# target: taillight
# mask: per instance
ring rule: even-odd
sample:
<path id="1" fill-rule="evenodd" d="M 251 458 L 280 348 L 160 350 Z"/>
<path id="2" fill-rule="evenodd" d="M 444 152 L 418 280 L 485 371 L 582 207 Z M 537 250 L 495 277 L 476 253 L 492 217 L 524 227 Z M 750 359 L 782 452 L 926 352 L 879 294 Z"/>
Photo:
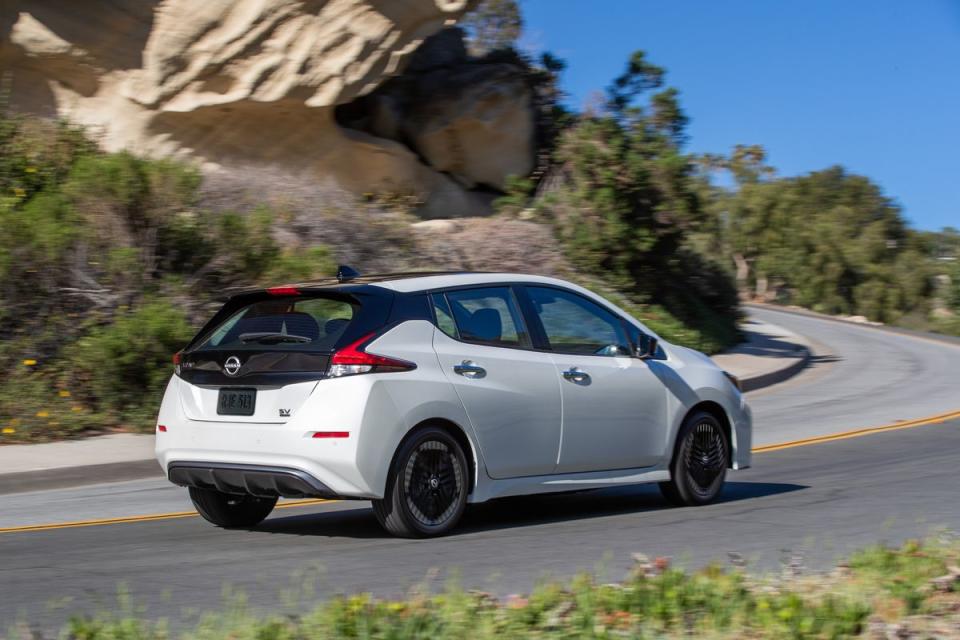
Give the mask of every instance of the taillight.
<path id="1" fill-rule="evenodd" d="M 269 295 L 278 296 L 295 296 L 300 295 L 300 291 L 296 287 L 290 286 L 278 286 L 276 287 L 271 287 L 266 289 L 266 291 Z"/>
<path id="2" fill-rule="evenodd" d="M 174 353 L 172 357 L 172 361 L 175 366 L 175 373 L 180 376 L 181 371 L 182 355 L 182 351 Z"/>
<path id="3" fill-rule="evenodd" d="M 336 351 L 332 356 L 328 373 L 329 377 L 339 377 L 367 373 L 409 371 L 417 368 L 414 363 L 403 360 L 366 352 L 364 348 L 375 337 L 376 333 L 371 333 L 358 340 Z"/>

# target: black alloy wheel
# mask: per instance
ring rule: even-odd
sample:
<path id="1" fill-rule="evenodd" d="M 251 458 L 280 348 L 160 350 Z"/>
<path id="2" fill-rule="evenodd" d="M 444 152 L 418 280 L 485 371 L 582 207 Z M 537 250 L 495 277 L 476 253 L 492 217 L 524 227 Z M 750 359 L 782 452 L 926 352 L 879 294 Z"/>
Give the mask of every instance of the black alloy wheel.
<path id="1" fill-rule="evenodd" d="M 707 504 L 715 500 L 722 491 L 729 462 L 729 445 L 725 431 L 715 416 L 705 412 L 699 412 L 687 418 L 678 436 L 677 446 L 671 466 L 671 481 L 660 483 L 660 490 L 666 498 L 675 504 L 682 506 L 693 506 Z"/>
<path id="2" fill-rule="evenodd" d="M 389 532 L 402 537 L 423 537 L 441 535 L 453 528 L 465 510 L 469 481 L 469 474 L 465 456 L 460 444 L 444 430 L 434 427 L 428 427 L 417 432 L 402 445 L 395 459 L 384 499 L 373 501 L 374 511 L 379 522 Z"/>

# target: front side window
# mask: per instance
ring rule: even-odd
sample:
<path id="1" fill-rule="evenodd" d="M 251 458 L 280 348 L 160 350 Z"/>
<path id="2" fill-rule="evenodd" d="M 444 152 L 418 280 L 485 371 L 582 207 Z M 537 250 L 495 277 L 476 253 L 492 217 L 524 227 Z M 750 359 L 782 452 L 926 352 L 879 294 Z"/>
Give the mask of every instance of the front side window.
<path id="1" fill-rule="evenodd" d="M 529 338 L 523 324 L 522 318 L 512 291 L 509 287 L 491 287 L 446 292 L 446 299 L 460 339 L 464 341 L 492 346 L 521 347 L 529 346 Z M 442 321 L 438 312 L 438 323 Z"/>
<path id="2" fill-rule="evenodd" d="M 581 355 L 614 356 L 630 355 L 631 351 L 623 325 L 619 317 L 587 299 L 574 293 L 554 288 L 527 286 L 526 290 L 546 334 L 551 350 L 562 353 Z"/>
<path id="3" fill-rule="evenodd" d="M 265 345 L 287 349 L 328 350 L 332 348 L 351 322 L 355 313 L 355 305 L 343 300 L 323 297 L 269 299 L 253 303 L 239 310 L 212 331 L 206 339 L 198 346 L 197 350 L 261 348 Z"/>

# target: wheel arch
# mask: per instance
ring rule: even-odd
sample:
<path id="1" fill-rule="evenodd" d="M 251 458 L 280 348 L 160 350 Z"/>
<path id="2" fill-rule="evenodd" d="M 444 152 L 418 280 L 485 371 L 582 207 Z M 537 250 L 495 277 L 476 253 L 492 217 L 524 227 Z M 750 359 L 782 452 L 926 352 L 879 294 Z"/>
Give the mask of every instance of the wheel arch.
<path id="1" fill-rule="evenodd" d="M 728 468 L 733 468 L 734 452 L 736 444 L 730 419 L 726 411 L 720 403 L 710 400 L 703 400 L 692 406 L 685 414 L 680 424 L 684 425 L 691 416 L 699 412 L 705 412 L 711 415 L 718 420 L 725 434 L 730 450 L 727 463 Z M 670 461 L 671 466 L 676 455 L 679 444 L 679 437 L 682 429 L 678 429 L 673 444 L 673 450 Z"/>
<path id="2" fill-rule="evenodd" d="M 421 421 L 411 427 L 398 444 L 392 456 L 390 468 L 395 464 L 397 455 L 407 441 L 417 432 L 426 427 L 434 427 L 442 429 L 458 442 L 464 451 L 468 466 L 468 472 L 470 480 L 468 488 L 468 495 L 473 493 L 478 481 L 477 472 L 479 462 L 476 449 L 466 432 L 458 423 L 446 418 L 429 418 Z"/>

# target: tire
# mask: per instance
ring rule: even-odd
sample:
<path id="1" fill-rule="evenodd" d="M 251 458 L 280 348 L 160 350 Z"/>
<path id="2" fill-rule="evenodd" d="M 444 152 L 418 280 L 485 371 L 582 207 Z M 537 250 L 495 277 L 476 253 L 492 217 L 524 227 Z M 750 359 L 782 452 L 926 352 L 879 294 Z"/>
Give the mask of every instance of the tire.
<path id="1" fill-rule="evenodd" d="M 465 510 L 470 479 L 469 470 L 464 452 L 459 443 L 445 431 L 436 427 L 426 427 L 417 431 L 402 444 L 396 455 L 389 474 L 384 499 L 372 501 L 375 517 L 387 532 L 399 537 L 416 538 L 444 535 L 455 527 Z"/>
<path id="2" fill-rule="evenodd" d="M 202 517 L 213 524 L 225 528 L 247 528 L 255 526 L 265 519 L 271 512 L 276 504 L 278 498 L 262 498 L 249 495 L 238 495 L 224 493 L 214 490 L 191 487 L 189 493 L 195 508 Z"/>
<path id="3" fill-rule="evenodd" d="M 712 503 L 722 492 L 729 463 L 730 449 L 725 430 L 713 414 L 705 412 L 698 412 L 688 417 L 680 431 L 671 465 L 671 481 L 659 483 L 660 491 L 667 500 L 678 506 L 698 506 Z"/>

